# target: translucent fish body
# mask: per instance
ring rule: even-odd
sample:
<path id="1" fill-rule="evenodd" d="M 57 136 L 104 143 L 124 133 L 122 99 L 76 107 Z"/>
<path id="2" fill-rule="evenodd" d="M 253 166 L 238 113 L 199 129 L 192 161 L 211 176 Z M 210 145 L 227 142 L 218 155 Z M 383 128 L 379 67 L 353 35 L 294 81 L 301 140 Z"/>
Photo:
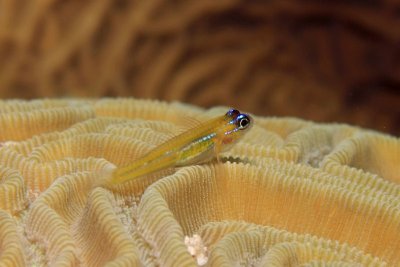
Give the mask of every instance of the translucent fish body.
<path id="1" fill-rule="evenodd" d="M 182 166 L 201 163 L 210 160 L 219 153 L 227 150 L 241 137 L 251 128 L 252 120 L 249 115 L 240 113 L 238 110 L 231 109 L 224 115 L 205 122 L 194 128 L 190 129 L 160 145 L 149 152 L 126 167 L 117 168 L 112 174 L 111 184 L 119 184 L 166 168 Z"/>

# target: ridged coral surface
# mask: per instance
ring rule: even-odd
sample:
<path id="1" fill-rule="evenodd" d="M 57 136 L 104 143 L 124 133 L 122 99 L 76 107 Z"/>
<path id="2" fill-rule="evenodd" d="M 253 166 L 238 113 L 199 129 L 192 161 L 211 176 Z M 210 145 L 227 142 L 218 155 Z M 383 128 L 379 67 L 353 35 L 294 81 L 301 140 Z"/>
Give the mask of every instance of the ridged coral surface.
<path id="1" fill-rule="evenodd" d="M 207 110 L 182 104 L 132 99 L 112 99 L 86 100 L 69 99 L 63 100 L 0 101 L 0 266 L 196 266 L 201 263 L 210 266 L 396 266 L 400 260 L 400 139 L 378 133 L 342 124 L 319 124 L 292 118 L 268 118 L 254 116 L 255 125 L 239 143 L 221 157 L 221 161 L 166 170 L 116 186 L 103 186 L 99 181 L 106 179 L 114 168 L 128 164 L 148 151 L 186 129 L 191 117 L 201 120 L 225 113 L 227 108 L 219 107 Z"/>

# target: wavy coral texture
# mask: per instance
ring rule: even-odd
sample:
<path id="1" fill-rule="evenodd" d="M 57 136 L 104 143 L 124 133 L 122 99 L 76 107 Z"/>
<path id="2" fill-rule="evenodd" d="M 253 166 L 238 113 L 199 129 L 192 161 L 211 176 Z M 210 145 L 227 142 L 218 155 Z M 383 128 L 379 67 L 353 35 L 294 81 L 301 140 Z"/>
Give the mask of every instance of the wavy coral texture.
<path id="1" fill-rule="evenodd" d="M 88 100 L 69 99 L 63 100 L 1 101 L 0 106 L 1 123 L 5 130 L 1 132 L 0 166 L 0 266 L 197 266 L 196 258 L 189 253 L 185 240 L 186 236 L 200 235 L 208 266 L 392 266 L 400 261 L 400 139 L 391 136 L 342 124 L 319 124 L 292 118 L 272 118 L 255 116 L 255 126 L 232 150 L 224 154 L 222 163 L 212 162 L 206 164 L 167 170 L 114 187 L 98 187 L 98 180 L 106 178 L 112 168 L 128 164 L 150 149 L 187 127 L 187 117 L 206 118 L 224 112 L 226 108 L 220 107 L 205 110 L 189 105 L 132 99 L 110 99 Z"/>

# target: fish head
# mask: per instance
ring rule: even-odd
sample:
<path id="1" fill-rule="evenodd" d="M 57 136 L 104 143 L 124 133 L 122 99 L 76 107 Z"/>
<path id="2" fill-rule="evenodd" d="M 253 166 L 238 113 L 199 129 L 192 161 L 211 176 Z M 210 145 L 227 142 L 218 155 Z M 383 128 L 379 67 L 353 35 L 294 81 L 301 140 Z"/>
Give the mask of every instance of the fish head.
<path id="1" fill-rule="evenodd" d="M 235 109 L 230 109 L 224 116 L 224 122 L 223 129 L 221 137 L 221 143 L 224 145 L 228 145 L 233 144 L 241 138 L 246 133 L 251 129 L 253 123 L 253 119 L 248 114 L 242 113 Z"/>

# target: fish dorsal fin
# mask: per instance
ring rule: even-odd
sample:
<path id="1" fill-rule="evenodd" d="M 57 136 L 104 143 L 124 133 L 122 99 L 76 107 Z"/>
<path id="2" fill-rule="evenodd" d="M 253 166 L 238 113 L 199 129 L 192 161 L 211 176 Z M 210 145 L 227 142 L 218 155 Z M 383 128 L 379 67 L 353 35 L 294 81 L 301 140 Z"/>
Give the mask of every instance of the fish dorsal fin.
<path id="1" fill-rule="evenodd" d="M 190 116 L 182 115 L 177 122 L 177 126 L 178 132 L 179 133 L 186 131 L 190 129 L 202 126 L 207 119 L 208 118 L 204 118 L 204 116 Z"/>

